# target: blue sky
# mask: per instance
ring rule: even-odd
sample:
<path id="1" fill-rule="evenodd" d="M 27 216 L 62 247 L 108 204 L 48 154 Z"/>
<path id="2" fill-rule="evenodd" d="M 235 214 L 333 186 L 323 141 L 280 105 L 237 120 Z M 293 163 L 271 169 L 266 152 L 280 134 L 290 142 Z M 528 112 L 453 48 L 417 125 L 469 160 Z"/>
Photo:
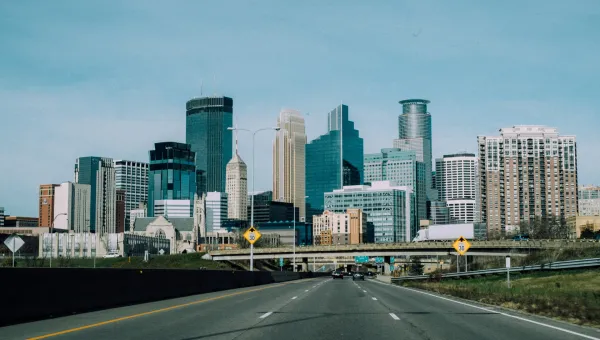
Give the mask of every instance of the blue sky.
<path id="1" fill-rule="evenodd" d="M 520 124 L 536 124 L 558 127 L 561 134 L 577 136 L 579 155 L 579 183 L 600 184 L 600 128 L 600 2 L 581 0 L 575 6 L 566 1 L 316 1 L 90 1 L 0 1 L 0 140 L 2 159 L 0 163 L 0 204 L 12 215 L 37 216 L 38 186 L 43 183 L 58 183 L 73 179 L 73 168 L 76 157 L 92 155 L 146 161 L 154 141 L 185 141 L 185 101 L 194 96 L 216 94 L 234 97 L 234 116 L 239 126 L 252 129 L 275 125 L 278 112 L 283 107 L 295 108 L 306 114 L 308 140 L 326 132 L 326 113 L 342 101 L 350 107 L 350 114 L 365 141 L 365 153 L 391 146 L 397 132 L 398 100 L 421 97 L 431 100 L 434 157 L 458 151 L 476 152 L 476 135 L 496 134 L 499 128 Z M 271 135 L 264 133 L 257 139 L 256 189 L 271 189 Z M 250 162 L 250 136 L 240 135 L 240 152 L 246 163 Z"/>

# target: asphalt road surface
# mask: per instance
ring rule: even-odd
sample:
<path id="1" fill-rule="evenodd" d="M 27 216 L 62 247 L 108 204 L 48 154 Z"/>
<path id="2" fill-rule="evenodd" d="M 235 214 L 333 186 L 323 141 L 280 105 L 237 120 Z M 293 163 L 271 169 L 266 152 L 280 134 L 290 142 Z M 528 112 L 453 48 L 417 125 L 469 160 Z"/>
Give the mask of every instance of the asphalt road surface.
<path id="1" fill-rule="evenodd" d="M 0 339 L 111 339 L 158 339 L 181 340 L 204 339 L 310 339 L 450 339 L 471 340 L 480 339 L 539 340 L 600 339 L 600 331 L 548 319 L 515 313 L 428 293 L 395 286 L 372 280 L 360 281 L 320 278 L 212 293 L 106 310 L 0 328 Z"/>

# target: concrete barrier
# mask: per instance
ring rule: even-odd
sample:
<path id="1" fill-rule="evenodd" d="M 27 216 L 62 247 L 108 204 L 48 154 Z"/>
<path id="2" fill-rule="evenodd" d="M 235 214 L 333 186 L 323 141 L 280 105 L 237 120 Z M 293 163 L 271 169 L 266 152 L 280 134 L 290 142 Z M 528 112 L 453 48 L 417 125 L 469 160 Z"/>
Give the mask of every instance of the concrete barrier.
<path id="1" fill-rule="evenodd" d="M 224 290 L 254 286 L 320 276 L 325 276 L 321 273 L 263 272 L 170 269 L 168 269 L 52 268 L 0 268 L 0 287 L 2 306 L 0 314 L 0 326 L 93 311 L 103 309 Z"/>

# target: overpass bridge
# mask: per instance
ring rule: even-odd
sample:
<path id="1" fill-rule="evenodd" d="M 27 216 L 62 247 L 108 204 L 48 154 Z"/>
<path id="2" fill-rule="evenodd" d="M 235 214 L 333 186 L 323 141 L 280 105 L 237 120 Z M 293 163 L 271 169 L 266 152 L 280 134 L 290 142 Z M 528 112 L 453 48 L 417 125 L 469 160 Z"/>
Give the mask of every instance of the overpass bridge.
<path id="1" fill-rule="evenodd" d="M 441 256 L 458 255 L 452 246 L 453 242 L 445 241 L 441 242 L 429 242 L 407 243 L 379 244 L 342 245 L 320 246 L 312 246 L 296 247 L 295 256 L 292 247 L 266 248 L 254 248 L 254 260 L 269 259 L 290 258 L 294 257 L 302 259 L 305 263 L 308 259 L 338 258 L 360 256 L 379 257 L 402 256 Z M 469 256 L 496 256 L 503 257 L 507 255 L 516 256 L 525 256 L 533 252 L 544 250 L 580 249 L 600 246 L 600 242 L 591 240 L 538 240 L 522 241 L 503 240 L 499 241 L 471 241 L 471 246 L 467 254 Z M 218 261 L 245 260 L 250 260 L 250 249 L 237 249 L 233 250 L 218 250 L 207 253 L 204 258 Z"/>

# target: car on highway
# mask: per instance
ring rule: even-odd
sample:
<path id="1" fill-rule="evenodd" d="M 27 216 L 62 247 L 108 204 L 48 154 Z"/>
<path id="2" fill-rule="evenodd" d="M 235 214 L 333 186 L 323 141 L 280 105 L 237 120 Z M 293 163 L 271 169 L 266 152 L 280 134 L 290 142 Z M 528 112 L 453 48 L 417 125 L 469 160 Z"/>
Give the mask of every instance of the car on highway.
<path id="1" fill-rule="evenodd" d="M 338 271 L 334 271 L 333 273 L 332 271 L 332 278 L 334 279 L 338 278 L 343 279 L 343 275 L 344 276 L 342 272 Z"/>
<path id="2" fill-rule="evenodd" d="M 355 272 L 353 275 L 353 280 L 363 280 L 364 282 L 365 278 L 365 277 L 364 273 L 359 272 Z"/>

